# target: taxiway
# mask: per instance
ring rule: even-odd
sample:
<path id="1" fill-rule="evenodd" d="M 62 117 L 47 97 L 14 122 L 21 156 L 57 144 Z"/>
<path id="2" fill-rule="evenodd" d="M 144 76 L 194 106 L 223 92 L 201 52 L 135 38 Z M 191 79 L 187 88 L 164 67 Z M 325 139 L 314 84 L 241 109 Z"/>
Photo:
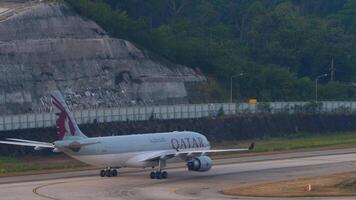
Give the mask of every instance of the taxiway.
<path id="1" fill-rule="evenodd" d="M 265 198 L 256 198 L 228 196 L 221 193 L 223 189 L 269 182 L 303 177 L 325 175 L 344 172 L 356 171 L 356 149 L 342 149 L 338 150 L 319 151 L 279 154 L 236 158 L 216 160 L 212 170 L 204 173 L 192 172 L 188 172 L 185 168 L 183 163 L 179 164 L 175 164 L 168 170 L 169 174 L 169 178 L 164 180 L 152 180 L 148 178 L 149 170 L 121 169 L 118 177 L 102 178 L 98 176 L 98 170 L 91 170 L 72 172 L 0 178 L 0 199 L 13 200 L 23 199 L 30 200 L 44 199 L 61 200 L 80 200 L 101 199 L 105 200 L 130 199 L 153 199 L 157 200 L 178 199 L 263 199 Z M 335 199 L 335 197 L 331 198 L 324 197 L 322 198 L 309 198 L 312 199 Z M 340 197 L 339 199 L 355 199 L 355 197 Z M 271 199 L 284 199 L 282 198 L 268 198 Z M 290 199 L 299 199 L 297 198 L 287 198 Z"/>

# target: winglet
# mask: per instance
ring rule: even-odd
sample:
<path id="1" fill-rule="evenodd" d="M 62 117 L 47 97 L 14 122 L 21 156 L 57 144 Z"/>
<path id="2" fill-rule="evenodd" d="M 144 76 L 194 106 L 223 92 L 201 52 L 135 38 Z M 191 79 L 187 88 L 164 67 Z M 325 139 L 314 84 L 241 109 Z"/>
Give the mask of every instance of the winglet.
<path id="1" fill-rule="evenodd" d="M 249 147 L 248 150 L 254 150 L 255 146 L 255 144 L 256 143 L 252 142 Z"/>

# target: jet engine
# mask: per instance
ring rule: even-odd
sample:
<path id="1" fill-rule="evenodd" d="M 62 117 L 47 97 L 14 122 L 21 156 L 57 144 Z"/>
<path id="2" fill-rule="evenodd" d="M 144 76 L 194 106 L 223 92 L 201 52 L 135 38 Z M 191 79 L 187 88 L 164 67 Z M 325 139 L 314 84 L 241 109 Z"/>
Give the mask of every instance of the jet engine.
<path id="1" fill-rule="evenodd" d="M 54 153 L 58 153 L 62 151 L 61 150 L 57 148 L 55 148 L 52 150 Z"/>
<path id="2" fill-rule="evenodd" d="M 193 171 L 204 172 L 210 170 L 213 164 L 212 160 L 207 156 L 198 156 L 200 157 L 196 157 L 187 162 L 187 166 L 189 171 Z"/>
<path id="3" fill-rule="evenodd" d="M 34 147 L 35 152 L 36 151 L 39 151 L 45 148 L 41 147 L 35 146 L 37 147 Z"/>

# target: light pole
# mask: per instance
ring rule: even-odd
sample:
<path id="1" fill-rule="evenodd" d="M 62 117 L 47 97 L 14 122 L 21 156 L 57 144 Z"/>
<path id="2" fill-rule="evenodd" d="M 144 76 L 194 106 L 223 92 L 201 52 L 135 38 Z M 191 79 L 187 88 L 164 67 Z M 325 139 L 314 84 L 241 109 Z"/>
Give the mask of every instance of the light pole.
<path id="1" fill-rule="evenodd" d="M 230 77 L 230 103 L 232 103 L 233 99 L 232 95 L 233 97 L 233 88 L 232 90 L 233 86 L 233 78 L 238 77 L 244 76 L 246 74 L 242 73 L 240 73 L 235 75 L 234 75 Z"/>
<path id="2" fill-rule="evenodd" d="M 323 77 L 327 77 L 329 75 L 327 74 L 323 74 L 318 76 L 315 78 L 315 103 L 317 103 L 318 99 L 318 80 Z"/>

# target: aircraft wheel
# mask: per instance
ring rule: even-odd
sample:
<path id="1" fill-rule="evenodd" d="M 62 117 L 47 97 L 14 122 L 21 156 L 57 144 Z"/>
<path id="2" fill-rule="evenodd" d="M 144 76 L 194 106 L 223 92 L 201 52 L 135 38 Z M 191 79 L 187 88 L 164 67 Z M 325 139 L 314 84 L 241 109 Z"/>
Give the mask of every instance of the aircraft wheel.
<path id="1" fill-rule="evenodd" d="M 105 177 L 106 173 L 106 171 L 105 170 L 101 170 L 100 172 L 100 176 L 103 177 Z"/>
<path id="2" fill-rule="evenodd" d="M 115 169 L 113 170 L 112 171 L 112 176 L 116 177 L 118 174 L 117 170 Z"/>
<path id="3" fill-rule="evenodd" d="M 155 179 L 156 175 L 155 172 L 151 172 L 150 175 L 151 180 L 152 179 Z"/>
<path id="4" fill-rule="evenodd" d="M 106 173 L 105 175 L 108 177 L 111 177 L 112 175 L 112 171 L 110 170 L 106 170 L 105 174 Z"/>
<path id="5" fill-rule="evenodd" d="M 168 178 L 168 173 L 165 171 L 163 171 L 162 174 L 162 178 L 164 179 Z"/>
<path id="6" fill-rule="evenodd" d="M 155 174 L 155 178 L 157 179 L 161 179 L 162 177 L 162 173 L 159 171 L 158 170 Z"/>

